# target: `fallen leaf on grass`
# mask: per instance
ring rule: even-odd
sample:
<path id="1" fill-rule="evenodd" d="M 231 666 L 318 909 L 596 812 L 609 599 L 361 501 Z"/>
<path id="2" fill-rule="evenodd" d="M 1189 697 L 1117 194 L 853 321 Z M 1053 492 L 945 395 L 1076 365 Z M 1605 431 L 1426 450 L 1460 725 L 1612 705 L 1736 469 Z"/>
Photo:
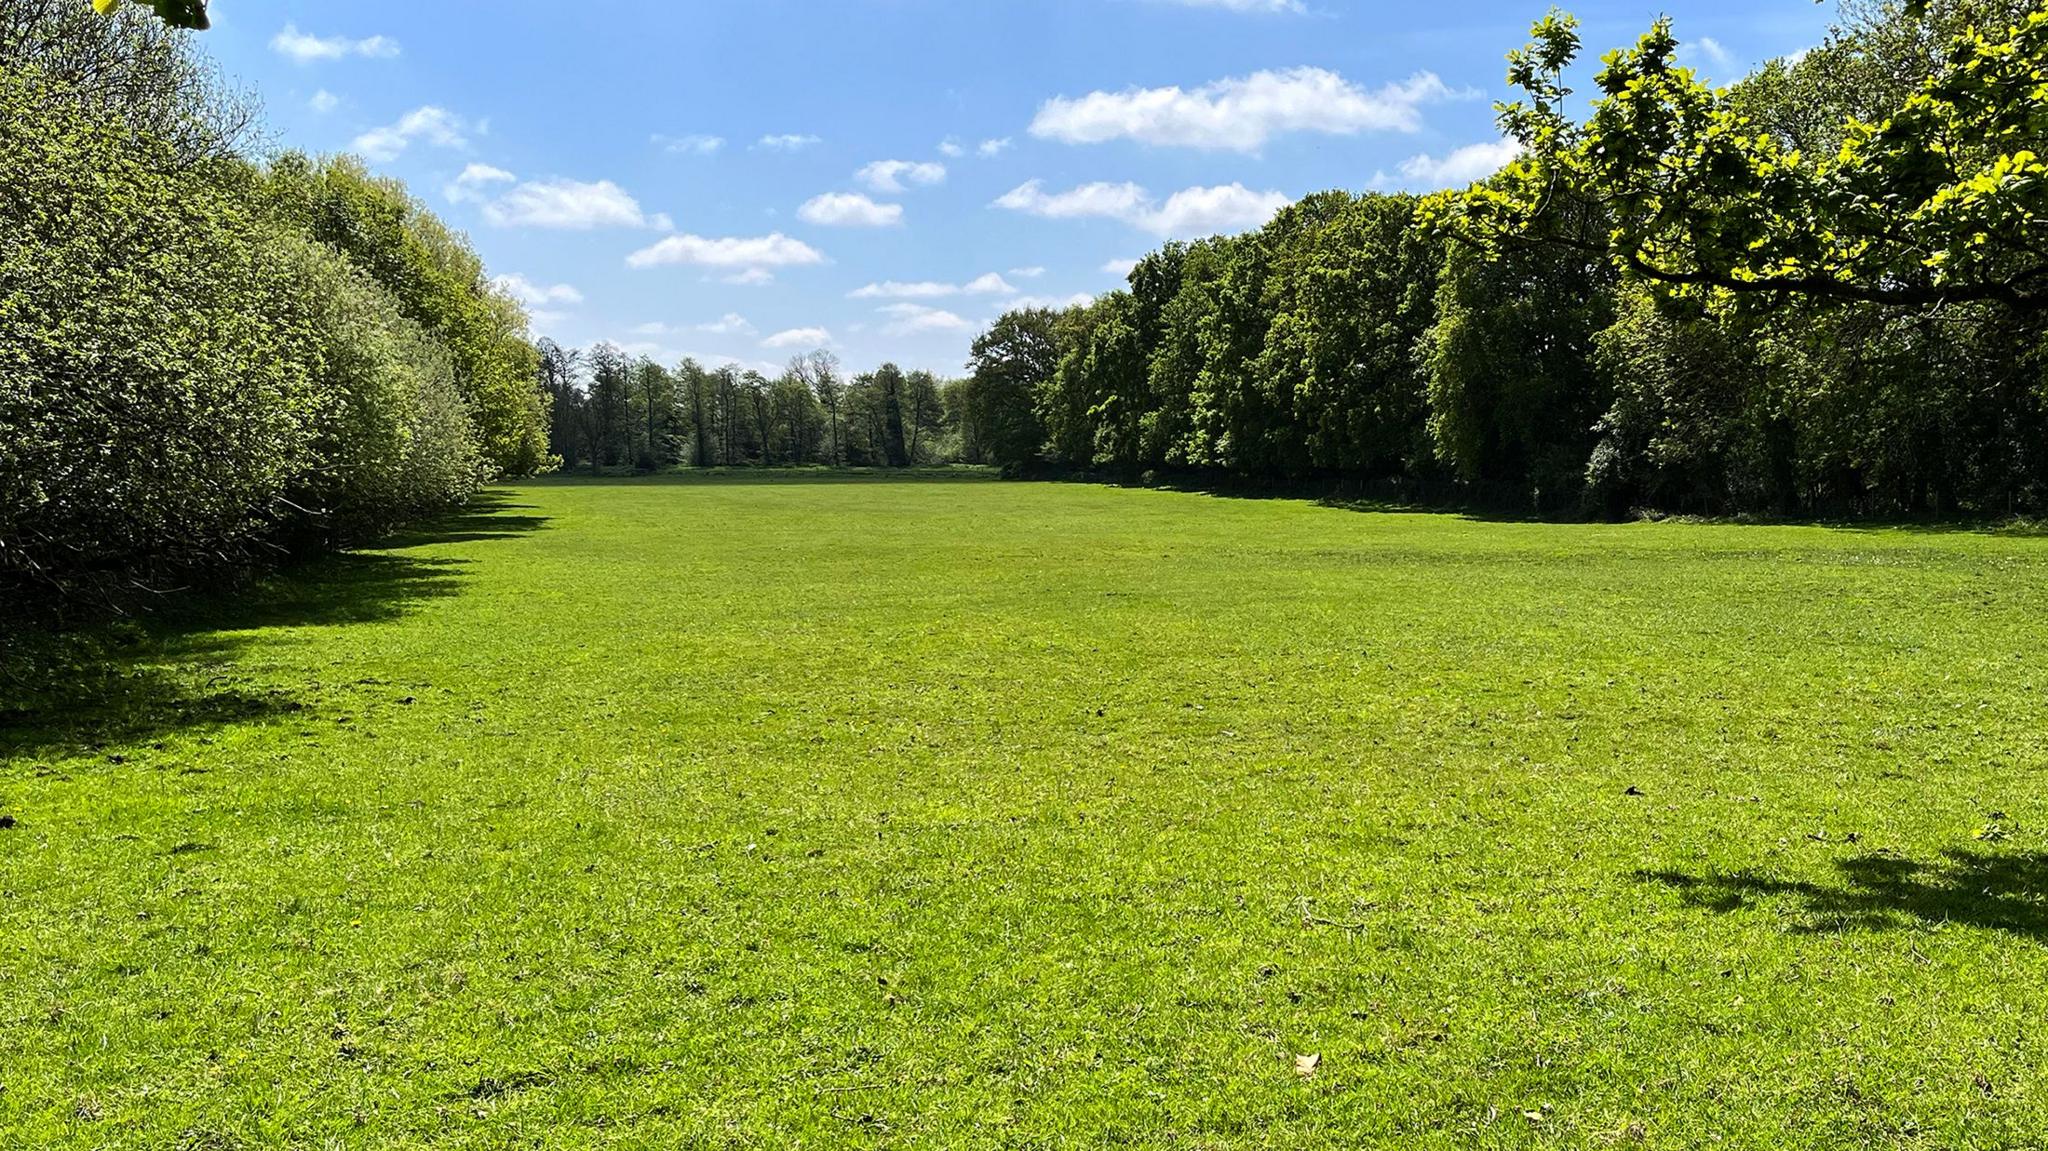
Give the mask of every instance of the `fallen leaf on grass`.
<path id="1" fill-rule="evenodd" d="M 1321 1058 L 1320 1054 L 1303 1054 L 1295 1056 L 1294 1067 L 1296 1074 L 1304 1078 L 1313 1077 L 1319 1069 Z"/>

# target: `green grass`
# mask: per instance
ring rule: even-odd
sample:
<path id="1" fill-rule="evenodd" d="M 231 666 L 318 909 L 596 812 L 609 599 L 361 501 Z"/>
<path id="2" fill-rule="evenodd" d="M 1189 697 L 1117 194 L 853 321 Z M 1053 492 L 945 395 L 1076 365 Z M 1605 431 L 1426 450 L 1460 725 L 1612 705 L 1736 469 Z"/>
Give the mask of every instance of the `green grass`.
<path id="1" fill-rule="evenodd" d="M 0 1147 L 903 1147 L 2040 1147 L 2048 1127 L 2048 539 L 1961 532 L 1679 525 L 1553 526 L 1081 486 L 728 478 L 537 482 L 442 527 L 125 630 L 117 664 L 16 704 L 1 733 L 0 964 Z"/>

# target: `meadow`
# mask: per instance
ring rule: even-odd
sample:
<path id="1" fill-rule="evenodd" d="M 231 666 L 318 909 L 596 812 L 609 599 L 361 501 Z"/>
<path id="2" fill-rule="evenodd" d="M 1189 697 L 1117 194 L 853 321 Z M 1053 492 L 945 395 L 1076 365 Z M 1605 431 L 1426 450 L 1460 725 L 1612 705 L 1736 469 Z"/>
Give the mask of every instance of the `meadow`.
<path id="1" fill-rule="evenodd" d="M 2048 1128 L 2048 665 L 2048 537 L 2001 531 L 1659 523 L 1569 526 L 1078 485 L 761 475 L 528 481 L 430 528 L 105 630 L 106 654 L 0 703 L 0 1146 L 70 1148 L 1091 1147 L 2040 1147 Z"/>

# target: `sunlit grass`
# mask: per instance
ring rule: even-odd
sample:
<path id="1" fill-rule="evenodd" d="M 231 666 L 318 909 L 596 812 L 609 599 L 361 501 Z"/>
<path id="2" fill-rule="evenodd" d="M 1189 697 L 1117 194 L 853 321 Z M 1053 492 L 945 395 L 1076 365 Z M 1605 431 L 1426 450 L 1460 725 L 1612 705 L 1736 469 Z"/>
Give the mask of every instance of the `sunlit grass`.
<path id="1" fill-rule="evenodd" d="M 1 729 L 0 974 L 0 1147 L 1477 1146 L 2018 1147 L 2048 1132 L 2048 1018 L 2047 539 L 1899 530 L 1501 523 L 1089 486 L 724 478 L 545 482 L 504 492 L 492 509 L 116 636 L 117 668 L 67 670 L 64 691 L 18 702 Z"/>

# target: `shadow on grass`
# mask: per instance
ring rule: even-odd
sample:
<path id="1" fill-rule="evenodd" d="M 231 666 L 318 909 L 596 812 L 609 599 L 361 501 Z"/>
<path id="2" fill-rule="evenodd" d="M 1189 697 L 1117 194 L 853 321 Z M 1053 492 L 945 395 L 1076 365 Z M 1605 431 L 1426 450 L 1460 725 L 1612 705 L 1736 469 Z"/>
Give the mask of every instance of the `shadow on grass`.
<path id="1" fill-rule="evenodd" d="M 541 530 L 551 521 L 549 516 L 526 514 L 536 510 L 532 505 L 515 503 L 502 493 L 491 492 L 482 494 L 457 511 L 397 530 L 379 540 L 377 546 L 394 550 L 442 544 L 512 539 Z"/>
<path id="2" fill-rule="evenodd" d="M 726 486 L 756 486 L 994 482 L 1002 477 L 996 468 L 975 465 L 945 465 L 894 469 L 861 467 L 741 467 L 683 468 L 645 473 L 612 468 L 598 472 L 572 470 L 521 482 L 523 486 L 711 485 Z"/>
<path id="3" fill-rule="evenodd" d="M 9 625 L 0 636 L 0 758 L 94 750 L 300 711 L 304 706 L 289 689 L 256 684 L 233 661 L 264 629 L 356 626 L 400 619 L 426 602 L 459 594 L 469 560 L 374 553 L 345 553 L 308 561 L 223 590 L 185 593 L 168 598 L 143 617 L 64 628 Z M 547 518 L 513 513 L 531 510 L 495 497 L 389 537 L 383 547 L 408 548 L 444 543 L 513 539 L 540 529 Z"/>
<path id="4" fill-rule="evenodd" d="M 1795 930 L 1806 933 L 1882 930 L 1955 923 L 1997 930 L 2048 943 L 2048 852 L 1993 853 L 1953 848 L 1934 861 L 1924 862 L 1887 854 L 1864 855 L 1836 862 L 1841 882 L 1830 884 L 1775 879 L 1749 871 L 1695 876 L 1673 871 L 1642 871 L 1636 878 L 1676 889 L 1686 905 L 1718 913 L 1744 910 L 1763 900 L 1794 900 L 1801 918 Z"/>

